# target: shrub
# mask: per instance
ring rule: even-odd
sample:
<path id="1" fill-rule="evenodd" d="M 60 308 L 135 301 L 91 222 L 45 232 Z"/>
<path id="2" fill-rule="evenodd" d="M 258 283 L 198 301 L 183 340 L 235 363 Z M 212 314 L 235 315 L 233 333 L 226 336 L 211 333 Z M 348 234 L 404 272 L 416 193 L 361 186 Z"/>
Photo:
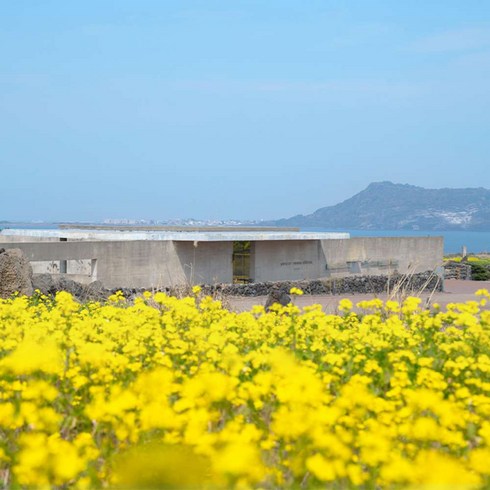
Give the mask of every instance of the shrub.
<path id="1" fill-rule="evenodd" d="M 472 275 L 471 276 L 472 280 L 483 281 L 485 281 L 490 280 L 490 267 L 483 265 L 479 263 L 470 262 Z"/>

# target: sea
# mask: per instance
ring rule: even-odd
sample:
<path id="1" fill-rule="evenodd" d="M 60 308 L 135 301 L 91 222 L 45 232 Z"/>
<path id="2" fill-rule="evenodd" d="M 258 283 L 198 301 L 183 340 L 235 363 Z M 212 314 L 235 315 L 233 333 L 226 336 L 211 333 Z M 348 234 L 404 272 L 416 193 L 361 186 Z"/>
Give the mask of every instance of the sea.
<path id="1" fill-rule="evenodd" d="M 302 231 L 322 231 L 345 232 L 350 233 L 350 237 L 380 237 L 419 236 L 442 236 L 444 240 L 444 254 L 460 254 L 464 246 L 468 253 L 490 253 L 490 231 L 479 232 L 475 231 L 425 231 L 419 230 L 415 231 L 409 230 L 363 230 L 341 229 L 309 228 L 302 228 Z"/>
<path id="2" fill-rule="evenodd" d="M 363 230 L 319 228 L 301 228 L 302 231 L 345 232 L 349 233 L 353 237 L 362 237 L 417 236 L 442 236 L 444 239 L 444 254 L 456 254 L 460 253 L 465 246 L 468 253 L 490 253 L 490 231 L 425 231 L 419 230 L 415 231 L 407 230 Z M 16 223 L 12 222 L 4 223 L 0 223 L 0 231 L 2 228 L 31 229 L 56 229 L 58 224 L 52 223 Z"/>

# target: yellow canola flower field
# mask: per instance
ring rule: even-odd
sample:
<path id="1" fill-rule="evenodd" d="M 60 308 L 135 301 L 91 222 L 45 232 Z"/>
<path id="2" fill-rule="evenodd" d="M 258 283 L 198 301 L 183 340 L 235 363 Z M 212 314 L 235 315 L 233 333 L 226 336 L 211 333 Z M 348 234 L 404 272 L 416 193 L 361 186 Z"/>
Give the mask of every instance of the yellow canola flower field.
<path id="1" fill-rule="evenodd" d="M 58 293 L 55 299 L 18 297 L 0 302 L 0 478 L 4 487 L 118 488 L 490 488 L 490 311 L 482 309 L 490 293 L 482 289 L 474 302 L 450 305 L 446 310 L 421 308 L 419 298 L 408 298 L 403 302 L 372 300 L 359 303 L 356 312 L 348 299 L 339 303 L 339 315 L 325 314 L 318 305 L 299 310 L 296 306 L 278 307 L 267 314 L 260 305 L 245 313 L 230 312 L 196 289 L 193 297 L 177 299 L 161 293 L 147 294 L 129 305 L 119 293 L 106 304 L 79 304 L 67 293 Z"/>

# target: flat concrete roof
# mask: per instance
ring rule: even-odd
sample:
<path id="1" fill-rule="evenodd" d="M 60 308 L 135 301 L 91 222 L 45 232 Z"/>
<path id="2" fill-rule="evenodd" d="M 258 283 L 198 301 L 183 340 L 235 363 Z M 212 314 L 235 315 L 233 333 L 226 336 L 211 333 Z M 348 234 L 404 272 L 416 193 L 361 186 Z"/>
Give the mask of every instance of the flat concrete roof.
<path id="1" fill-rule="evenodd" d="M 298 232 L 301 229 L 297 227 L 279 227 L 245 226 L 185 226 L 163 225 L 107 225 L 59 224 L 58 229 L 81 230 L 128 231 L 154 231 L 165 232 L 169 231 L 178 232 L 239 232 L 248 231 L 246 232 L 257 231 L 262 232 L 266 231 L 289 232 L 294 231 Z"/>
<path id="2" fill-rule="evenodd" d="M 176 241 L 209 242 L 216 241 L 259 241 L 282 240 L 311 240 L 344 239 L 350 238 L 350 233 L 330 232 L 271 231 L 205 231 L 167 231 L 163 232 L 153 231 L 118 231 L 96 230 L 75 230 L 65 229 L 61 230 L 45 229 L 3 229 L 0 234 L 4 236 L 17 236 L 37 238 L 66 238 L 72 240 L 128 241 L 139 240 Z"/>

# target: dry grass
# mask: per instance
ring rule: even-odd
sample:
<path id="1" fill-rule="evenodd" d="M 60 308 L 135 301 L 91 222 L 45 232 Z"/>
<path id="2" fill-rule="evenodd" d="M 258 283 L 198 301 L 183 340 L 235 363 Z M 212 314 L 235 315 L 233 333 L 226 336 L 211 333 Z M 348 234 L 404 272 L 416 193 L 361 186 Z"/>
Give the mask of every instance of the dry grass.
<path id="1" fill-rule="evenodd" d="M 440 276 L 433 270 L 424 283 L 416 289 L 413 288 L 413 283 L 412 279 L 415 274 L 416 265 L 410 267 L 409 271 L 401 276 L 401 277 L 390 289 L 390 283 L 388 283 L 387 296 L 388 300 L 394 300 L 402 303 L 408 296 L 417 297 L 421 297 L 422 293 L 427 293 L 429 290 L 429 295 L 426 299 L 425 306 L 429 307 L 432 301 L 433 296 L 441 284 L 442 280 Z M 435 278 L 436 280 L 435 285 L 429 289 L 430 284 Z"/>

